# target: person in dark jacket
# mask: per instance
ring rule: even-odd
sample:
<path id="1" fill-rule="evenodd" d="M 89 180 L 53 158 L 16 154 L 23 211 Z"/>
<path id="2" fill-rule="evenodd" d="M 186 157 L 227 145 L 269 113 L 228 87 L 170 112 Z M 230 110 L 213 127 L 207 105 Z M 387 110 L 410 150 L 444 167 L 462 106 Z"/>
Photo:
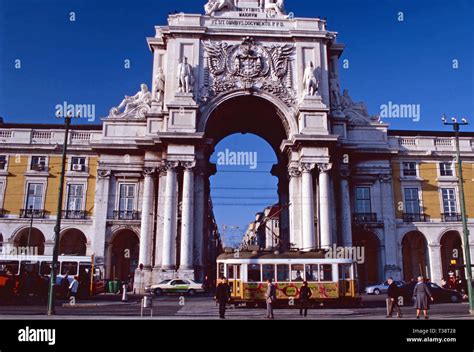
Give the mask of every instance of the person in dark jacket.
<path id="1" fill-rule="evenodd" d="M 230 285 L 229 287 L 227 278 L 222 278 L 221 281 L 217 287 L 216 291 L 216 295 L 215 298 L 219 305 L 219 313 L 220 319 L 225 319 L 226 306 L 230 299 Z"/>
<path id="2" fill-rule="evenodd" d="M 303 284 L 302 289 L 301 287 L 299 295 L 300 303 L 300 315 L 302 316 L 304 312 L 304 317 L 307 317 L 308 308 L 312 294 L 311 290 L 308 286 L 308 285 L 307 281 L 304 281 Z"/>
<path id="3" fill-rule="evenodd" d="M 415 302 L 415 306 L 417 313 L 417 319 L 419 319 L 422 309 L 424 314 L 426 320 L 427 318 L 428 320 L 429 300 L 433 301 L 434 300 L 430 291 L 427 284 L 424 281 L 424 277 L 420 276 L 416 285 L 415 286 L 413 294 Z"/>
<path id="4" fill-rule="evenodd" d="M 397 316 L 398 318 L 402 318 L 402 313 L 398 303 L 398 300 L 400 296 L 400 291 L 398 287 L 395 283 L 392 277 L 389 277 L 387 281 L 389 285 L 387 292 L 387 301 L 388 307 L 387 305 L 388 311 L 387 318 L 391 318 L 394 310 L 397 312 Z"/>

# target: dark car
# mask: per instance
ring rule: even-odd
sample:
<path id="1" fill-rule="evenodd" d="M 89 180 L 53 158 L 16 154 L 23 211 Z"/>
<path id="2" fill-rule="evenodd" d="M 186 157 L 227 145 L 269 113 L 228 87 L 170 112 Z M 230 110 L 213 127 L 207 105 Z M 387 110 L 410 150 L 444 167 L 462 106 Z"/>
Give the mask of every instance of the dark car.
<path id="1" fill-rule="evenodd" d="M 446 289 L 442 288 L 436 284 L 431 282 L 427 282 L 428 287 L 434 299 L 433 303 L 462 303 L 462 295 L 458 292 L 454 290 Z M 416 282 L 411 282 L 400 287 L 400 293 L 403 298 L 406 305 L 410 305 L 411 302 L 413 302 L 413 293 Z"/>

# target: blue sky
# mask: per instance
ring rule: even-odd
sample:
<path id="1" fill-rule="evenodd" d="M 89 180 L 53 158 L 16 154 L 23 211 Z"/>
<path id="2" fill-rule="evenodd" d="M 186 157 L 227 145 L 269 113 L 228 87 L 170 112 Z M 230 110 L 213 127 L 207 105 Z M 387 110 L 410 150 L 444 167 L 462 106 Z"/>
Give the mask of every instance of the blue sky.
<path id="1" fill-rule="evenodd" d="M 166 24 L 167 14 L 174 11 L 201 13 L 205 0 L 137 0 L 133 1 L 61 0 L 0 0 L 0 115 L 8 122 L 55 123 L 54 112 L 55 106 L 65 101 L 75 104 L 96 104 L 97 116 L 105 116 L 112 106 L 116 106 L 124 95 L 134 93 L 142 82 L 150 84 L 152 57 L 147 47 L 145 37 L 154 35 L 154 26 Z M 371 114 L 378 114 L 380 105 L 390 102 L 402 104 L 421 104 L 421 122 L 394 119 L 386 120 L 395 129 L 436 130 L 444 129 L 440 122 L 440 115 L 466 116 L 474 122 L 474 23 L 474 6 L 472 0 L 345 0 L 318 1 L 287 0 L 286 7 L 298 17 L 327 17 L 329 29 L 339 32 L 339 42 L 347 44 L 343 59 L 349 60 L 349 68 L 341 68 L 341 87 L 349 89 L 354 100 L 367 102 Z M 228 202 L 242 205 L 215 206 L 219 223 L 245 225 L 262 206 L 247 206 L 250 200 L 242 198 L 246 193 L 231 188 L 265 188 L 258 191 L 246 190 L 255 194 L 255 203 L 271 203 L 267 196 L 276 198 L 276 192 L 266 188 L 275 187 L 276 181 L 267 172 L 276 158 L 270 147 L 259 138 L 248 136 L 231 136 L 218 146 L 217 151 L 227 149 L 259 152 L 259 168 L 251 174 L 229 169 L 213 178 L 213 186 L 227 189 L 213 190 L 216 204 Z M 131 69 L 124 69 L 124 60 L 130 60 Z M 70 21 L 70 11 L 75 13 L 75 22 Z M 15 68 L 16 60 L 21 60 L 21 69 Z M 453 69 L 453 60 L 458 60 L 459 68 Z M 398 21 L 399 12 L 403 12 L 404 21 Z M 474 124 L 466 130 L 474 131 Z"/>

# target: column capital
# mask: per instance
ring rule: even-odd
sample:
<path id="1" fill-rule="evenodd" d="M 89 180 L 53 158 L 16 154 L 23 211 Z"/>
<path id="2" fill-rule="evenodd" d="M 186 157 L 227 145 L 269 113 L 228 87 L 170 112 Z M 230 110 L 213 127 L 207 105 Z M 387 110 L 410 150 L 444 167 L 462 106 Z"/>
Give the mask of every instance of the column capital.
<path id="1" fill-rule="evenodd" d="M 295 166 L 293 165 L 288 167 L 288 173 L 291 179 L 292 178 L 296 178 L 301 176 L 301 172 L 298 166 Z"/>
<path id="2" fill-rule="evenodd" d="M 181 162 L 181 166 L 186 170 L 184 171 L 193 171 L 196 167 L 197 164 L 196 161 L 184 161 L 186 162 Z"/>
<path id="3" fill-rule="evenodd" d="M 164 161 L 163 166 L 162 166 L 166 172 L 167 171 L 174 170 L 179 167 L 179 161 Z"/>
<path id="4" fill-rule="evenodd" d="M 99 179 L 103 179 L 108 178 L 111 176 L 111 170 L 99 169 L 97 172 Z"/>
<path id="5" fill-rule="evenodd" d="M 156 168 L 152 167 L 146 167 L 143 169 L 143 173 L 144 177 L 153 177 L 155 174 L 157 170 Z"/>
<path id="6" fill-rule="evenodd" d="M 388 174 L 380 174 L 379 177 L 379 182 L 382 183 L 391 183 L 392 181 L 392 175 Z"/>
<path id="7" fill-rule="evenodd" d="M 332 170 L 333 164 L 331 163 L 321 163 L 317 164 L 320 173 L 327 173 Z"/>
<path id="8" fill-rule="evenodd" d="M 300 163 L 300 169 L 302 173 L 309 173 L 313 171 L 316 167 L 316 164 L 314 163 L 307 163 L 304 162 Z"/>

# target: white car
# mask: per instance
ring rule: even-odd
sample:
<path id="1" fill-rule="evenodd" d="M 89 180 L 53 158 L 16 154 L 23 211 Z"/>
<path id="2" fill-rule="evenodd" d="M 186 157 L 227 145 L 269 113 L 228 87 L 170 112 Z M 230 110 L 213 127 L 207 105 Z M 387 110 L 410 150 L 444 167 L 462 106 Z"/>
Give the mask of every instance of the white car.
<path id="1" fill-rule="evenodd" d="M 146 288 L 147 291 L 156 295 L 156 296 L 160 296 L 164 294 L 171 293 L 187 294 L 191 296 L 195 295 L 196 293 L 200 293 L 205 292 L 201 284 L 189 279 L 174 279 L 172 280 L 165 280 L 157 284 L 150 286 Z"/>
<path id="2" fill-rule="evenodd" d="M 369 286 L 365 288 L 364 292 L 370 295 L 379 295 L 383 293 L 387 293 L 389 285 L 387 281 L 383 283 L 378 285 Z M 403 284 L 404 286 L 404 281 L 394 281 L 394 283 L 400 288 Z"/>

